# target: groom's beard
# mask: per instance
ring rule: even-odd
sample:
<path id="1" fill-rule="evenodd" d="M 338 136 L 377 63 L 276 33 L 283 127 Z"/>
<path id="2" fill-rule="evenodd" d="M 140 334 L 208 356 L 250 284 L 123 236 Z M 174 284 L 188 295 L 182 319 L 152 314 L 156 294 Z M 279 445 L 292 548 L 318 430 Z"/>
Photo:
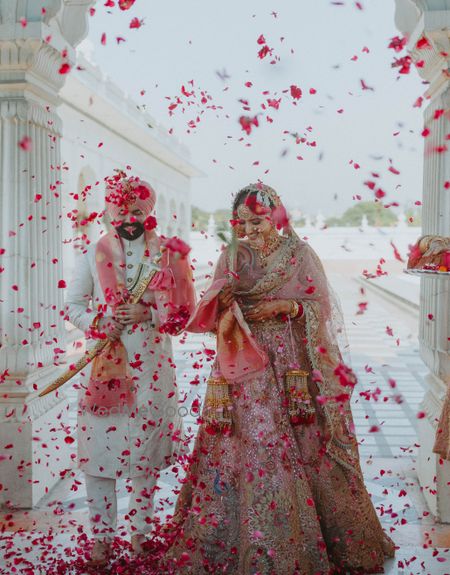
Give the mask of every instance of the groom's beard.
<path id="1" fill-rule="evenodd" d="M 131 223 L 123 223 L 115 229 L 119 236 L 127 240 L 132 241 L 140 237 L 144 233 L 145 229 L 143 224 L 139 222 L 135 222 Z"/>

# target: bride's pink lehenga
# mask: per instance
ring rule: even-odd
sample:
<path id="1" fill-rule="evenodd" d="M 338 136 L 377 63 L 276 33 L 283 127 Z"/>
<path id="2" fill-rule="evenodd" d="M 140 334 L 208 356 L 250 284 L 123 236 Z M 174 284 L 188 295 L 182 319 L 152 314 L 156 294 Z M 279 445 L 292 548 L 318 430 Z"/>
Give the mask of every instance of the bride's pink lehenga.
<path id="1" fill-rule="evenodd" d="M 202 299 L 190 324 L 190 331 L 217 331 L 218 353 L 212 376 L 235 372 L 234 382 L 228 386 L 232 407 L 233 432 L 213 431 L 208 423 L 207 401 L 189 468 L 177 503 L 174 519 L 174 542 L 165 559 L 167 572 L 185 574 L 222 573 L 230 575 L 319 575 L 331 573 L 382 573 L 385 556 L 393 556 L 394 544 L 384 533 L 363 482 L 348 397 L 356 380 L 343 364 L 337 341 L 339 329 L 336 325 L 337 313 L 321 264 L 313 250 L 296 236 L 283 237 L 282 245 L 271 259 L 267 269 L 260 267 L 256 254 L 245 241 L 240 240 L 234 260 L 233 287 L 239 307 L 219 315 L 217 297 L 218 290 L 229 277 L 230 257 L 226 250 L 220 257 L 212 287 Z M 316 411 L 315 423 L 294 425 L 290 422 L 285 377 L 294 364 L 309 372 L 308 385 Z M 290 322 L 284 318 L 246 324 L 239 310 L 267 298 L 294 299 L 303 305 L 304 315 Z M 266 365 L 258 371 L 251 359 L 255 349 L 261 354 L 252 357 L 255 364 L 265 357 Z"/>

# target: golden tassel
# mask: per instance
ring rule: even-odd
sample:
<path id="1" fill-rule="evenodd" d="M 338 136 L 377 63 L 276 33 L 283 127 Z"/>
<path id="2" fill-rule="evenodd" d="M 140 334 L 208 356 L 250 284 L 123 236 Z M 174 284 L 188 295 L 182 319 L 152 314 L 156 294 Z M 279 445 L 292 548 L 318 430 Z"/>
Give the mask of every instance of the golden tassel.
<path id="1" fill-rule="evenodd" d="M 232 429 L 232 402 L 229 393 L 229 385 L 226 379 L 222 377 L 209 377 L 207 384 L 207 390 L 205 400 L 205 405 L 202 416 L 208 432 L 213 434 L 218 432 L 231 433 Z"/>
<path id="2" fill-rule="evenodd" d="M 291 369 L 285 373 L 285 386 L 288 399 L 288 408 L 290 421 L 292 425 L 309 424 L 313 423 L 315 419 L 315 408 L 310 394 L 308 389 L 307 382 L 308 372 L 300 369 Z"/>

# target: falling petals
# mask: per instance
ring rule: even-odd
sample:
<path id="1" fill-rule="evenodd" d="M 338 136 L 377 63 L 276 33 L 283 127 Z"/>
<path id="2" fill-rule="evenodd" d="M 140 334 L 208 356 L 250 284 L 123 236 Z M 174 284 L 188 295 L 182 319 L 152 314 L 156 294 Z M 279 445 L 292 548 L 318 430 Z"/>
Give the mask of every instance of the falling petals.
<path id="1" fill-rule="evenodd" d="M 187 256 L 191 249 L 189 245 L 181 239 L 175 236 L 164 240 L 162 245 L 167 249 L 182 256 Z"/>
<path id="2" fill-rule="evenodd" d="M 396 52 L 400 52 L 405 48 L 407 41 L 406 37 L 401 38 L 397 36 L 393 38 L 392 38 L 389 45 L 388 46 L 389 49 L 393 49 Z"/>
<path id="3" fill-rule="evenodd" d="M 299 87 L 295 85 L 291 85 L 290 88 L 290 93 L 293 99 L 295 100 L 299 100 L 302 96 L 302 91 Z"/>
<path id="4" fill-rule="evenodd" d="M 247 135 L 250 135 L 253 127 L 258 127 L 259 125 L 258 119 L 257 116 L 252 117 L 246 116 L 242 116 L 239 118 L 239 122 L 241 126 L 243 131 L 245 131 Z"/>
<path id="5" fill-rule="evenodd" d="M 136 0 L 118 0 L 118 3 L 120 10 L 124 11 L 128 10 L 134 5 L 135 1 Z"/>
<path id="6" fill-rule="evenodd" d="M 417 41 L 416 46 L 416 47 L 418 50 L 422 50 L 427 48 L 431 48 L 431 45 L 427 38 L 424 36 L 423 36 Z"/>
<path id="7" fill-rule="evenodd" d="M 147 230 L 152 230 L 156 228 L 157 226 L 157 221 L 155 217 L 151 215 L 150 215 L 145 219 L 144 224 L 144 228 Z"/>
<path id="8" fill-rule="evenodd" d="M 405 261 L 402 257 L 398 249 L 392 240 L 391 239 L 390 244 L 393 249 L 395 259 L 401 262 L 405 262 Z"/>
<path id="9" fill-rule="evenodd" d="M 59 71 L 58 69 L 59 74 L 64 75 L 69 73 L 71 69 L 71 67 L 69 63 L 65 62 L 60 66 Z"/>
<path id="10" fill-rule="evenodd" d="M 32 140 L 30 137 L 26 136 L 24 136 L 20 141 L 18 144 L 21 149 L 27 152 L 28 152 L 31 150 L 32 146 Z"/>
<path id="11" fill-rule="evenodd" d="M 144 20 L 136 17 L 132 19 L 129 25 L 130 29 L 137 29 L 143 26 L 144 22 Z"/>

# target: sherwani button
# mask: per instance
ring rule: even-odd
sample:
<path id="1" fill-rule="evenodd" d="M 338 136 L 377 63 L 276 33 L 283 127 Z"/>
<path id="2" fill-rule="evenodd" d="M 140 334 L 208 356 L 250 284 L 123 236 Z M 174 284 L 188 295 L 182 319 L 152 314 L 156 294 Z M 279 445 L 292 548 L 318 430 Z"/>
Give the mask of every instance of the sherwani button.
<path id="1" fill-rule="evenodd" d="M 129 256 L 133 255 L 133 252 L 132 251 L 128 251 L 127 254 Z"/>
<path id="2" fill-rule="evenodd" d="M 133 334 L 133 330 L 131 329 L 129 329 L 127 333 L 130 335 Z"/>
<path id="3" fill-rule="evenodd" d="M 134 267 L 133 264 L 128 264 L 127 267 L 128 269 L 132 269 Z"/>

